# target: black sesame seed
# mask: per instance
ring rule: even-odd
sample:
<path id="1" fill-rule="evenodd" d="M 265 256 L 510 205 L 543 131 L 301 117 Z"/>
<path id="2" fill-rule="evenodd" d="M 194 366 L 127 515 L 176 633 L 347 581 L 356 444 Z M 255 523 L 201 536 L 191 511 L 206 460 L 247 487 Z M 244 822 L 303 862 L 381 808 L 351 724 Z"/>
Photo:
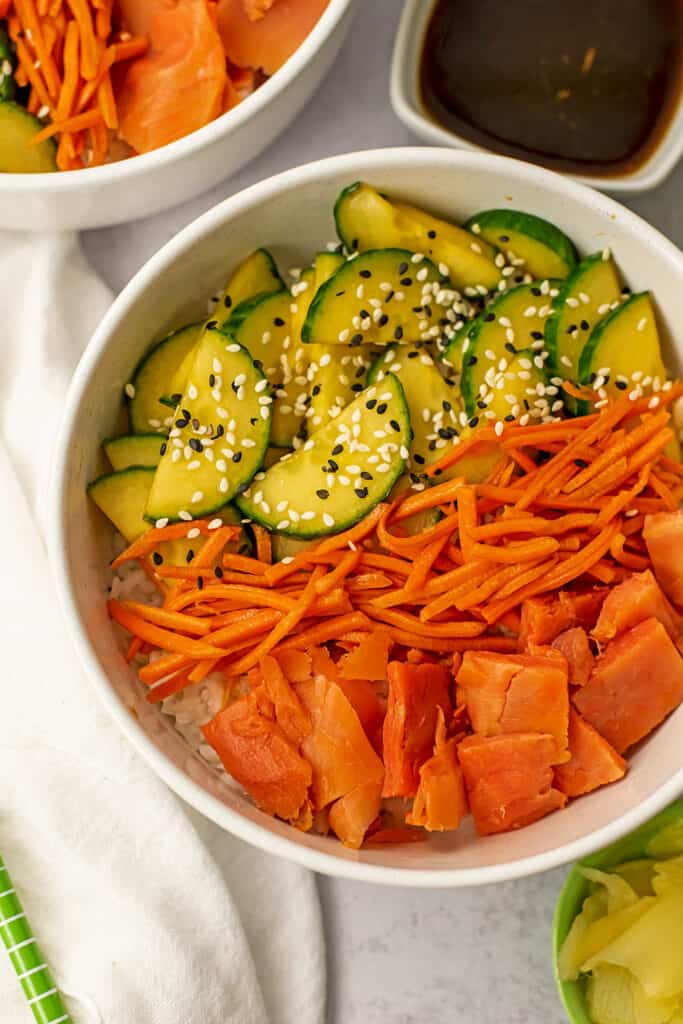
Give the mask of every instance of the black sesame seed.
<path id="1" fill-rule="evenodd" d="M 429 443 L 428 447 L 431 452 L 432 450 L 432 452 L 436 450 L 436 440 L 431 440 Z"/>
<path id="2" fill-rule="evenodd" d="M 220 424 L 216 427 L 215 434 L 216 435 L 214 435 L 216 439 L 222 437 L 224 434 L 224 427 Z"/>
<path id="3" fill-rule="evenodd" d="M 542 340 L 544 336 L 542 332 L 538 331 L 531 331 L 530 334 L 531 338 L 535 340 Z"/>
<path id="4" fill-rule="evenodd" d="M 275 326 L 280 327 L 284 326 L 285 322 L 283 318 L 279 317 L 275 317 L 273 322 Z"/>
<path id="5" fill-rule="evenodd" d="M 372 275 L 370 270 L 364 269 L 360 271 L 359 272 L 359 276 L 365 279 L 369 279 Z"/>
<path id="6" fill-rule="evenodd" d="M 567 329 L 566 333 L 571 335 L 571 334 L 575 333 L 577 329 L 578 329 L 576 324 L 571 324 Z"/>
<path id="7" fill-rule="evenodd" d="M 433 314 L 431 306 L 427 304 L 426 303 L 423 307 L 423 309 L 425 314 L 428 318 L 432 318 Z"/>
<path id="8" fill-rule="evenodd" d="M 341 454 L 344 450 L 344 446 L 340 443 L 335 445 L 335 446 L 332 450 L 332 455 L 337 455 Z"/>
<path id="9" fill-rule="evenodd" d="M 186 564 L 190 564 L 194 558 L 195 554 L 192 548 L 187 551 L 186 558 Z"/>
<path id="10" fill-rule="evenodd" d="M 188 443 L 190 448 L 194 451 L 198 453 L 203 451 L 204 447 L 201 441 L 197 438 L 190 438 Z"/>
<path id="11" fill-rule="evenodd" d="M 474 366 L 477 364 L 478 360 L 477 356 L 470 356 L 467 362 L 468 367 Z"/>
<path id="12" fill-rule="evenodd" d="M 345 290 L 343 290 L 336 293 L 336 297 L 341 297 L 345 295 Z"/>
<path id="13" fill-rule="evenodd" d="M 403 262 L 399 264 L 398 271 L 399 275 L 401 275 L 405 274 L 409 267 L 408 263 L 404 262 Z"/>
<path id="14" fill-rule="evenodd" d="M 395 293 L 394 290 L 390 290 L 386 295 L 385 299 L 385 303 L 387 303 L 393 299 Z"/>
<path id="15" fill-rule="evenodd" d="M 529 403 L 527 399 L 526 398 L 522 400 L 526 411 L 528 412 L 530 409 Z"/>
<path id="16" fill-rule="evenodd" d="M 540 289 L 541 288 L 535 287 L 531 289 L 531 294 L 536 297 L 541 297 L 542 293 Z"/>
<path id="17" fill-rule="evenodd" d="M 524 278 L 523 274 L 519 274 L 514 276 L 514 279 L 515 283 L 519 284 L 523 282 Z"/>
<path id="18" fill-rule="evenodd" d="M 155 565 L 160 566 L 164 561 L 163 557 L 159 552 L 155 551 L 153 554 L 152 558 Z"/>
<path id="19" fill-rule="evenodd" d="M 400 432 L 401 428 L 398 422 L 397 421 L 393 419 L 389 421 L 390 425 L 394 431 L 399 432 Z"/>
<path id="20" fill-rule="evenodd" d="M 215 376 L 212 372 L 208 377 L 209 385 L 212 388 L 216 387 L 215 386 L 216 380 Z"/>
<path id="21" fill-rule="evenodd" d="M 350 343 L 352 346 L 356 346 L 362 344 L 363 340 L 363 336 L 360 332 L 352 336 Z"/>
<path id="22" fill-rule="evenodd" d="M 418 357 L 419 356 L 419 352 L 415 350 L 413 350 L 408 353 L 408 358 L 410 359 L 414 359 Z"/>
<path id="23" fill-rule="evenodd" d="M 204 586 L 204 580 L 202 576 L 199 576 L 197 580 L 197 589 L 202 590 Z"/>
<path id="24" fill-rule="evenodd" d="M 350 390 L 355 393 L 361 393 L 364 389 L 364 385 L 360 382 L 352 384 Z"/>
<path id="25" fill-rule="evenodd" d="M 359 312 L 359 316 L 363 319 L 365 319 L 370 318 L 370 314 L 367 310 L 363 309 L 362 308 Z"/>
<path id="26" fill-rule="evenodd" d="M 186 418 L 181 418 L 176 420 L 175 424 L 179 429 L 183 429 L 187 426 L 189 422 L 189 418 L 185 419 Z"/>
<path id="27" fill-rule="evenodd" d="M 619 380 L 615 382 L 616 386 L 619 390 L 626 390 L 628 386 L 627 382 Z"/>
<path id="28" fill-rule="evenodd" d="M 496 318 L 494 313 L 491 312 L 486 314 L 484 318 L 485 322 L 491 322 L 495 321 Z"/>
<path id="29" fill-rule="evenodd" d="M 351 250 L 355 250 L 358 249 L 358 238 L 353 238 L 351 244 Z"/>
<path id="30" fill-rule="evenodd" d="M 329 498 L 329 491 L 326 489 L 320 489 L 316 491 L 316 496 L 322 500 L 325 500 Z"/>
<path id="31" fill-rule="evenodd" d="M 339 467 L 336 461 L 330 458 L 328 461 L 329 471 L 332 472 L 338 472 Z"/>
<path id="32" fill-rule="evenodd" d="M 479 417 L 477 416 L 473 416 L 469 421 L 469 425 L 472 429 L 473 428 L 477 426 L 479 421 Z"/>
<path id="33" fill-rule="evenodd" d="M 192 426 L 195 431 L 199 431 L 200 427 L 200 423 L 198 419 L 197 418 L 193 418 L 191 422 Z"/>
<path id="34" fill-rule="evenodd" d="M 442 475 L 443 471 L 443 469 L 442 468 L 438 468 L 434 470 L 434 476 L 438 476 Z"/>
<path id="35" fill-rule="evenodd" d="M 239 485 L 237 489 L 237 493 L 240 495 L 245 493 L 249 488 L 249 483 L 246 481 Z"/>
<path id="36" fill-rule="evenodd" d="M 487 409 L 487 403 L 482 399 L 478 399 L 476 403 L 478 409 L 483 410 Z M 446 428 L 441 428 L 439 431 L 440 436 L 444 437 L 447 433 Z"/>
<path id="37" fill-rule="evenodd" d="M 377 414 L 382 415 L 387 411 L 387 403 L 382 402 L 384 403 L 380 403 L 377 407 Z"/>
<path id="38" fill-rule="evenodd" d="M 423 306 L 419 305 L 417 306 L 412 307 L 412 312 L 417 314 L 421 314 L 423 311 Z"/>
<path id="39" fill-rule="evenodd" d="M 222 579 L 224 575 L 222 568 L 220 566 L 216 566 L 214 569 L 214 573 L 217 579 Z"/>
<path id="40" fill-rule="evenodd" d="M 319 394 L 321 390 L 321 385 L 317 384 L 313 387 L 312 392 L 312 396 L 315 397 Z"/>
<path id="41" fill-rule="evenodd" d="M 182 398 L 182 394 L 180 393 L 174 393 L 170 396 L 170 400 L 176 405 L 179 403 Z"/>
<path id="42" fill-rule="evenodd" d="M 621 290 L 621 294 L 625 296 L 627 296 L 631 294 L 631 288 L 627 286 L 624 286 Z"/>
<path id="43" fill-rule="evenodd" d="M 444 411 L 449 412 L 452 410 L 452 406 L 449 400 L 443 400 L 442 403 L 442 407 Z"/>
<path id="44" fill-rule="evenodd" d="M 581 321 L 580 326 L 583 331 L 585 331 L 589 330 L 589 324 L 585 319 Z"/>
<path id="45" fill-rule="evenodd" d="M 420 483 L 420 476 L 419 474 L 414 472 L 410 472 L 409 477 L 412 483 Z"/>
<path id="46" fill-rule="evenodd" d="M 514 415 L 510 413 L 511 414 L 507 414 L 504 418 L 505 422 L 513 422 L 515 419 Z"/>
<path id="47" fill-rule="evenodd" d="M 595 372 L 591 372 L 590 375 L 589 379 L 591 384 L 593 384 L 597 378 L 597 374 Z"/>
<path id="48" fill-rule="evenodd" d="M 387 324 L 389 319 L 388 315 L 384 314 L 382 314 L 378 321 L 378 325 L 379 327 L 383 327 Z"/>
<path id="49" fill-rule="evenodd" d="M 368 410 L 372 410 L 375 406 L 377 404 L 376 399 L 371 399 L 366 402 L 366 407 Z"/>
<path id="50" fill-rule="evenodd" d="M 516 354 L 517 353 L 517 349 L 515 348 L 514 344 L 510 342 L 506 342 L 504 348 L 505 346 L 506 352 L 507 351 L 512 354 Z"/>
<path id="51" fill-rule="evenodd" d="M 411 278 L 407 276 L 406 277 L 402 277 L 400 280 L 400 284 L 403 286 L 407 287 L 411 286 L 413 282 Z"/>
<path id="52" fill-rule="evenodd" d="M 357 497 L 361 499 L 368 497 L 368 487 L 363 487 L 361 488 L 355 488 L 354 491 Z"/>
<path id="53" fill-rule="evenodd" d="M 580 468 L 586 468 L 590 464 L 585 460 L 577 457 L 574 461 L 575 465 Z"/>
<path id="54" fill-rule="evenodd" d="M 218 326 L 218 321 L 216 320 L 211 320 L 206 325 L 208 330 L 213 330 L 217 328 Z"/>
<path id="55" fill-rule="evenodd" d="M 431 229 L 427 231 L 427 236 L 431 239 L 433 239 L 437 237 L 437 233 L 435 230 Z"/>
<path id="56" fill-rule="evenodd" d="M 257 417 L 251 417 L 250 419 L 250 423 L 253 427 L 254 426 L 256 425 L 258 421 Z"/>
<path id="57" fill-rule="evenodd" d="M 239 463 L 241 461 L 242 457 L 242 452 L 235 452 L 232 457 L 232 461 L 235 463 Z"/>
<path id="58" fill-rule="evenodd" d="M 258 359 L 254 359 L 253 361 L 255 366 L 260 370 L 263 371 L 263 363 L 262 361 Z"/>
<path id="59" fill-rule="evenodd" d="M 233 303 L 232 304 L 232 299 L 230 295 L 226 295 L 224 299 L 224 304 L 227 309 L 231 308 Z"/>
<path id="60" fill-rule="evenodd" d="M 373 480 L 373 476 L 367 470 L 363 470 L 362 472 L 361 470 L 360 476 L 362 479 L 370 481 Z"/>
<path id="61" fill-rule="evenodd" d="M 426 460 L 421 454 L 416 452 L 413 456 L 414 461 L 419 465 L 424 465 Z"/>
<path id="62" fill-rule="evenodd" d="M 167 449 L 167 443 L 163 442 L 160 447 L 160 456 L 162 456 L 166 453 Z"/>
<path id="63" fill-rule="evenodd" d="M 500 235 L 498 240 L 504 243 L 510 242 L 509 241 L 509 236 L 505 235 Z"/>

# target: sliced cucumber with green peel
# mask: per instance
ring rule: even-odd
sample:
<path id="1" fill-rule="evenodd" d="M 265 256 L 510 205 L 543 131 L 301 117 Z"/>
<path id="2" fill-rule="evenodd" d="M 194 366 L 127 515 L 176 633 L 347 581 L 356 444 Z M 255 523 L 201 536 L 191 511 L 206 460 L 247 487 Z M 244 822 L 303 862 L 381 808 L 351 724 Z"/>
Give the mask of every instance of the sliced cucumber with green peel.
<path id="1" fill-rule="evenodd" d="M 203 332 L 204 323 L 195 323 L 175 331 L 159 342 L 142 358 L 125 390 L 127 396 L 131 431 L 144 434 L 151 431 L 166 435 L 173 419 L 168 407 L 161 398 L 169 392 L 169 383 L 187 355 L 193 352 Z"/>
<path id="2" fill-rule="evenodd" d="M 288 290 L 265 296 L 258 296 L 238 306 L 223 328 L 223 332 L 248 350 L 257 364 L 261 366 L 273 393 L 272 427 L 270 443 L 274 446 L 290 448 L 301 430 L 305 417 L 308 380 L 306 376 L 307 358 L 305 347 L 293 337 L 291 317 L 292 298 Z"/>
<path id="3" fill-rule="evenodd" d="M 103 442 L 103 449 L 114 471 L 120 471 L 134 466 L 152 468 L 158 466 L 163 448 L 165 450 L 166 442 L 157 434 L 130 434 L 110 439 Z"/>
<path id="4" fill-rule="evenodd" d="M 155 474 L 154 468 L 131 467 L 126 469 L 101 476 L 88 485 L 88 494 L 106 516 L 129 543 L 148 530 L 151 526 L 143 517 Z"/>
<path id="5" fill-rule="evenodd" d="M 464 357 L 469 347 L 468 339 L 477 321 L 476 318 L 465 323 L 455 334 L 448 343 L 442 354 L 442 359 L 446 366 L 454 370 L 456 374 L 461 374 Z"/>
<path id="6" fill-rule="evenodd" d="M 468 417 L 480 417 L 488 411 L 496 412 L 495 418 L 518 417 L 534 409 L 540 409 L 546 382 L 543 351 L 544 330 L 551 308 L 552 281 L 518 286 L 503 294 L 475 320 L 464 345 L 460 388 Z M 550 405 L 559 400 L 555 387 Z"/>
<path id="7" fill-rule="evenodd" d="M 606 316 L 621 297 L 621 286 L 617 270 L 611 258 L 604 259 L 607 254 L 596 253 L 586 258 L 573 269 L 560 288 L 552 303 L 552 312 L 547 321 L 545 330 L 546 348 L 549 353 L 551 367 L 557 375 L 577 383 L 579 376 L 579 363 L 582 351 L 594 327 Z"/>
<path id="8" fill-rule="evenodd" d="M 443 456 L 459 433 L 458 414 L 461 408 L 460 397 L 457 389 L 447 384 L 428 353 L 408 346 L 402 346 L 382 352 L 373 363 L 368 372 L 368 384 L 380 385 L 388 373 L 395 374 L 402 384 L 409 412 L 413 436 L 408 467 L 413 476 L 421 473 L 428 466 Z"/>
<path id="9" fill-rule="evenodd" d="M 130 466 L 130 468 L 101 476 L 88 486 L 89 495 L 129 544 L 151 528 L 144 517 L 144 513 L 154 477 L 154 469 Z M 194 538 L 180 538 L 159 543 L 152 556 L 155 562 L 179 566 L 190 564 L 207 539 L 201 536 Z M 220 509 L 220 518 L 226 524 L 239 524 L 241 518 L 233 505 L 227 505 Z M 244 537 L 234 546 L 241 548 L 245 542 Z"/>
<path id="10" fill-rule="evenodd" d="M 368 389 L 343 410 L 339 417 L 320 430 L 297 451 L 283 459 L 264 474 L 258 474 L 250 488 L 237 499 L 238 507 L 244 515 L 276 532 L 306 538 L 339 532 L 351 526 L 369 513 L 376 504 L 387 496 L 403 471 L 408 457 L 411 434 L 409 414 L 402 387 L 396 376 L 389 374 L 381 383 Z"/>
<path id="11" fill-rule="evenodd" d="M 186 391 L 182 398 L 169 434 L 168 444 L 156 471 L 145 514 L 148 521 L 168 520 L 174 521 L 205 516 L 222 507 L 248 482 L 261 466 L 269 440 L 271 419 L 271 401 L 265 376 L 255 364 L 247 350 L 215 329 L 206 329 L 199 344 Z"/>
<path id="12" fill-rule="evenodd" d="M 297 341 L 301 341 L 301 335 L 308 309 L 315 295 L 317 284 L 316 270 L 314 266 L 310 266 L 303 269 L 299 278 L 294 287 L 293 300 L 296 310 L 291 316 L 292 337 Z"/>
<path id="13" fill-rule="evenodd" d="M 494 263 L 494 251 L 486 242 L 476 238 L 466 230 L 431 215 L 424 211 L 385 196 L 368 184 L 357 182 L 342 191 L 335 204 L 335 219 L 339 236 L 349 251 L 396 247 L 423 254 L 437 263 L 443 263 L 448 269 L 448 275 L 455 288 L 475 288 L 480 286 L 487 291 L 497 286 L 501 273 Z"/>
<path id="14" fill-rule="evenodd" d="M 303 342 L 333 345 L 384 345 L 403 341 L 408 343 L 439 338 L 451 322 L 445 317 L 454 300 L 454 294 L 432 261 L 420 254 L 416 255 L 405 249 L 388 248 L 368 251 L 345 263 L 317 292 L 309 308 L 302 332 Z"/>
<path id="15" fill-rule="evenodd" d="M 551 223 L 535 215 L 509 209 L 492 209 L 476 213 L 465 226 L 476 235 L 502 251 L 509 263 L 523 259 L 523 267 L 534 279 L 557 278 L 566 278 L 578 259 L 574 245 L 566 235 Z"/>
<path id="16" fill-rule="evenodd" d="M 308 434 L 312 434 L 337 416 L 363 389 L 368 360 L 362 347 L 353 348 L 347 345 L 310 344 L 306 347 L 309 360 L 308 378 L 310 383 L 309 397 L 310 401 L 306 413 Z M 311 301 L 317 292 L 347 261 L 341 254 L 334 252 L 321 252 L 316 255 L 315 266 L 315 291 Z"/>
<path id="17" fill-rule="evenodd" d="M 272 256 L 266 248 L 259 248 L 249 255 L 237 268 L 229 280 L 224 290 L 216 300 L 214 307 L 205 324 L 213 323 L 220 328 L 224 325 L 237 307 L 246 301 L 261 296 L 284 290 L 285 286 Z M 161 401 L 174 408 L 185 389 L 195 354 L 191 350 L 168 382 L 167 393 Z"/>
<path id="18" fill-rule="evenodd" d="M 0 104 L 0 173 L 15 173 L 24 174 L 57 172 L 58 168 L 56 161 L 56 146 L 52 138 L 33 145 L 33 139 L 45 126 L 42 122 L 17 103 L 10 100 L 2 100 Z"/>
<path id="19" fill-rule="evenodd" d="M 645 392 L 660 388 L 667 377 L 661 354 L 661 349 L 654 308 L 648 291 L 632 296 L 610 313 L 596 326 L 582 351 L 579 366 L 580 384 L 590 385 L 612 397 L 630 392 L 634 389 Z"/>

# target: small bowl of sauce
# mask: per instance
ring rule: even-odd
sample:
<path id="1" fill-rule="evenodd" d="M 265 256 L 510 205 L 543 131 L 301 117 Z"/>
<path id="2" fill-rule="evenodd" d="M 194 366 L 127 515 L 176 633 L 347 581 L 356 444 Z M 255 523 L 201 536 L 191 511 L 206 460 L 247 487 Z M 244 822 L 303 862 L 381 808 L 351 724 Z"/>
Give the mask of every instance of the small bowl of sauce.
<path id="1" fill-rule="evenodd" d="M 683 154 L 683 0 L 574 0 L 552 4 L 545 0 L 407 0 L 396 40 L 392 78 L 392 103 L 400 119 L 420 136 L 433 143 L 494 152 L 539 164 L 609 191 L 638 191 L 658 186 Z"/>

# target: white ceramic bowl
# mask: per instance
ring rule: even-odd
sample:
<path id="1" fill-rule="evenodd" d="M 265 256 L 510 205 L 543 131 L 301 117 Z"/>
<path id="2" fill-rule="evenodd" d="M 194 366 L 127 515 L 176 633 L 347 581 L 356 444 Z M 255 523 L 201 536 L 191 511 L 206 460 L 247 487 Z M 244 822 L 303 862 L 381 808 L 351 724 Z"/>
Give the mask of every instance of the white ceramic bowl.
<path id="1" fill-rule="evenodd" d="M 278 72 L 238 106 L 197 131 L 155 151 L 126 160 L 94 168 L 48 174 L 0 174 L 0 228 L 37 231 L 86 230 L 147 217 L 193 197 L 228 178 L 255 157 L 289 125 L 313 94 L 330 68 L 349 30 L 357 0 L 329 0 L 328 7 L 303 43 Z"/>
<path id="2" fill-rule="evenodd" d="M 636 289 L 654 288 L 671 367 L 681 370 L 683 343 L 680 297 L 683 286 L 683 255 L 654 229 L 607 197 L 533 166 L 502 158 L 437 149 L 403 148 L 343 155 L 294 169 L 252 187 L 220 204 L 181 232 L 138 273 L 115 302 L 93 338 L 73 381 L 57 446 L 49 518 L 51 555 L 67 624 L 93 687 L 82 699 L 102 699 L 120 727 L 161 778 L 193 806 L 231 832 L 260 847 L 323 872 L 384 883 L 430 886 L 472 885 L 526 875 L 576 859 L 628 832 L 682 792 L 683 707 L 671 717 L 634 756 L 626 780 L 575 802 L 567 809 L 518 832 L 482 839 L 469 826 L 419 844 L 357 852 L 344 849 L 335 839 L 304 834 L 257 811 L 234 783 L 211 772 L 197 756 L 193 756 L 160 713 L 145 703 L 115 640 L 105 605 L 112 532 L 86 497 L 85 485 L 95 475 L 101 439 L 111 434 L 120 410 L 122 387 L 148 342 L 205 309 L 206 298 L 222 284 L 230 266 L 258 245 L 270 246 L 283 267 L 299 265 L 334 235 L 332 204 L 342 187 L 360 178 L 459 221 L 482 207 L 519 207 L 550 219 L 571 235 L 584 253 L 611 245 L 627 281 Z"/>
<path id="3" fill-rule="evenodd" d="M 440 125 L 427 113 L 419 94 L 419 67 L 425 35 L 435 0 L 406 0 L 395 41 L 391 77 L 391 101 L 396 114 L 404 124 L 420 138 L 430 144 L 460 148 L 476 152 L 488 151 L 470 140 Z M 577 181 L 612 192 L 635 193 L 655 188 L 669 175 L 683 155 L 683 102 L 679 102 L 672 118 L 653 152 L 643 164 L 630 173 L 611 176 L 570 175 Z"/>

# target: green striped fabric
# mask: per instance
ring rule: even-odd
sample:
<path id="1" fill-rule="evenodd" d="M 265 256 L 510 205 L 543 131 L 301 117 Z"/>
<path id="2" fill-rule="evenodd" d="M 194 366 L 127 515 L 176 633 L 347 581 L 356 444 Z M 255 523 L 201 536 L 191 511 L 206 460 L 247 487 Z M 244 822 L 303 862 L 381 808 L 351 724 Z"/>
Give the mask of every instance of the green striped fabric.
<path id="1" fill-rule="evenodd" d="M 68 1014 L 39 948 L 3 860 L 0 855 L 0 936 L 37 1024 L 73 1024 L 72 1017 Z"/>

